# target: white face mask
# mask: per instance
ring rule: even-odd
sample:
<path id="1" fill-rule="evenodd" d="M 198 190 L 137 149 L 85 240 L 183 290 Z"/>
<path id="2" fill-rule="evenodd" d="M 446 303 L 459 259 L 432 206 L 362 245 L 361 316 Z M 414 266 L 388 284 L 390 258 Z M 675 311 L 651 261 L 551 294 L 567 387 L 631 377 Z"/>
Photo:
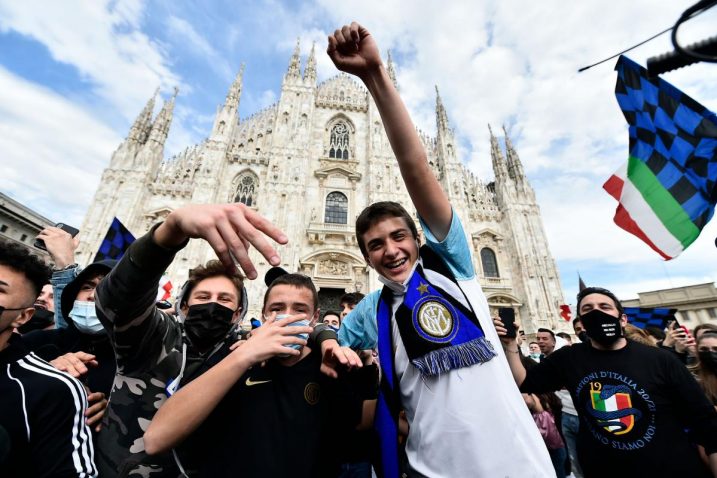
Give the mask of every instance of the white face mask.
<path id="1" fill-rule="evenodd" d="M 311 322 L 309 319 L 303 319 L 289 324 L 286 326 L 310 326 Z M 297 350 L 303 349 L 303 345 L 295 344 L 285 344 L 282 346 L 289 348 Z M 308 340 L 309 334 L 307 333 L 301 333 L 293 335 L 304 340 Z M 286 318 L 290 316 L 289 314 L 279 314 L 275 316 L 275 320 L 280 320 Z M 289 355 L 279 355 L 279 357 L 286 357 Z M 265 316 L 265 320 L 267 319 Z"/>
<path id="2" fill-rule="evenodd" d="M 76 300 L 69 314 L 70 317 L 79 331 L 86 334 L 96 335 L 104 332 L 104 328 L 97 316 L 94 302 Z"/>

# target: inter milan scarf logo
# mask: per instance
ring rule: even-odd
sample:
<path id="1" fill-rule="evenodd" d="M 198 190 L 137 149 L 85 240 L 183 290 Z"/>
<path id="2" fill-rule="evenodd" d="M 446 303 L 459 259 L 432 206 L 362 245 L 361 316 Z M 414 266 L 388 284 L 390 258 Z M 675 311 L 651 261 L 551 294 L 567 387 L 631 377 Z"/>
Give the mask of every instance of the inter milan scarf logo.
<path id="1" fill-rule="evenodd" d="M 452 370 L 488 361 L 496 355 L 491 345 L 486 339 L 479 323 L 467 300 L 456 295 L 463 294 L 450 271 L 439 257 L 427 248 L 422 248 L 422 264 L 418 264 L 407 285 L 407 289 L 403 301 L 395 312 L 395 319 L 409 358 L 423 376 L 432 376 Z M 379 306 L 379 321 L 384 320 L 389 307 Z M 383 293 L 381 302 L 385 302 Z"/>
<path id="2" fill-rule="evenodd" d="M 453 275 L 440 257 L 426 246 L 420 248 L 421 261 L 410 278 L 404 298 L 395 313 L 395 319 L 409 359 L 424 377 L 431 377 L 451 370 L 489 361 L 496 355 L 490 343 L 485 337 L 478 320 Z M 393 292 L 385 286 L 378 304 L 377 317 L 379 359 L 383 371 L 375 421 L 379 437 L 382 477 L 387 478 L 398 478 L 401 474 L 399 455 L 397 422 L 401 407 L 397 376 L 393 364 L 393 352 L 391 326 Z"/>

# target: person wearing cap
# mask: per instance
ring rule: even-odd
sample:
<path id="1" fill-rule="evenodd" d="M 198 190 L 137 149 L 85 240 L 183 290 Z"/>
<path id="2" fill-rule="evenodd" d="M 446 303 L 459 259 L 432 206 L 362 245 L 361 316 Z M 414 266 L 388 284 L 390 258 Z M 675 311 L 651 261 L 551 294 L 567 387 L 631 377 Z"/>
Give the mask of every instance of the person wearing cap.
<path id="1" fill-rule="evenodd" d="M 271 265 L 279 265 L 280 258 L 266 237 L 281 243 L 288 242 L 283 233 L 253 210 L 238 203 L 222 205 L 190 205 L 174 210 L 167 218 L 133 243 L 113 270 L 98 286 L 96 296 L 97 315 L 110 336 L 116 353 L 117 373 L 96 447 L 96 461 L 102 477 L 127 476 L 177 477 L 179 469 L 171 452 L 150 456 L 145 451 L 143 434 L 156 412 L 168 397 L 213 366 L 237 339 L 237 328 L 247 309 L 243 278 L 236 268 L 237 262 L 251 280 L 257 277 L 256 269 L 248 256 L 248 247 L 254 246 Z M 181 290 L 176 308 L 179 319 L 166 313 L 154 304 L 160 277 L 174 259 L 175 254 L 187 245 L 191 237 L 208 241 L 220 259 L 192 269 L 187 283 Z"/>
<path id="2" fill-rule="evenodd" d="M 523 393 L 542 393 L 567 388 L 571 395 L 580 421 L 577 442 L 578 457 L 584 477 L 621 476 L 681 476 L 700 477 L 717 476 L 717 413 L 686 368 L 671 353 L 625 339 L 623 328 L 628 321 L 621 304 L 611 291 L 596 287 L 589 287 L 580 291 L 577 297 L 577 314 L 587 334 L 589 341 L 557 350 L 528 371 L 521 364 L 515 340 L 505 336 L 505 328 L 498 317 L 493 320 L 503 345 L 510 367 L 516 382 Z M 704 447 L 709 458 L 710 470 L 701 462 L 694 442 Z"/>

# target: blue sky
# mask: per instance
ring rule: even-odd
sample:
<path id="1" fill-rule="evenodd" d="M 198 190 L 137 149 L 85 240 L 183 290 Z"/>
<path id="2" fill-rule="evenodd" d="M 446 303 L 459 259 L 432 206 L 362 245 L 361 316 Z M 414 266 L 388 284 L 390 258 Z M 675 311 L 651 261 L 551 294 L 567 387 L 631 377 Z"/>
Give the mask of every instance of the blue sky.
<path id="1" fill-rule="evenodd" d="M 579 75 L 577 69 L 628 47 L 669 26 L 692 1 L 640 0 L 629 2 L 589 0 L 568 5 L 560 1 L 398 1 L 330 2 L 326 0 L 300 2 L 260 1 L 24 1 L 0 0 L 0 149 L 3 167 L 0 190 L 54 220 L 79 225 L 112 153 L 126 135 L 131 123 L 157 86 L 165 99 L 176 85 L 180 90 L 166 154 L 171 155 L 203 140 L 209 132 L 215 112 L 242 63 L 246 64 L 240 114 L 243 119 L 274 102 L 297 37 L 304 57 L 316 41 L 320 81 L 336 73 L 324 53 L 326 34 L 354 19 L 367 25 L 383 50 L 392 50 L 402 94 L 419 128 L 431 133 L 435 132 L 434 85 L 438 86 L 461 145 L 460 153 L 465 163 L 482 178 L 491 179 L 487 124 L 506 125 L 537 194 L 553 255 L 558 261 L 567 302 L 574 301 L 578 270 L 588 284 L 610 287 L 622 298 L 636 297 L 636 292 L 715 280 L 715 222 L 710 224 L 699 239 L 681 257 L 666 263 L 640 241 L 616 227 L 612 221 L 615 203 L 600 187 L 627 157 L 627 127 L 613 97 L 614 60 Z M 711 109 L 717 110 L 717 66 L 704 64 L 669 73 L 665 78 Z M 680 37 L 687 43 L 713 35 L 717 8 L 686 25 Z M 628 54 L 638 62 L 671 49 L 667 35 Z"/>

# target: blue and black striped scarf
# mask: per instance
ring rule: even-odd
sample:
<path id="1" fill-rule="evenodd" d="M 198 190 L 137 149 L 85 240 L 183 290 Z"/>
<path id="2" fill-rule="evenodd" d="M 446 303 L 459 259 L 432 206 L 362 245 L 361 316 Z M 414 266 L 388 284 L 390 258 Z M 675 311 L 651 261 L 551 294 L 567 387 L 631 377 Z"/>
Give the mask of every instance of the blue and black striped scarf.
<path id="1" fill-rule="evenodd" d="M 432 377 L 451 370 L 489 361 L 496 355 L 467 299 L 458 285 L 454 275 L 439 256 L 426 245 L 420 248 L 421 263 L 417 265 L 408 282 L 403 300 L 395 312 L 395 319 L 410 362 L 417 368 L 423 377 Z M 376 427 L 379 433 L 382 459 L 382 475 L 386 478 L 398 477 L 400 472 L 398 438 L 398 415 L 401 409 L 398 379 L 393 365 L 394 353 L 391 324 L 393 293 L 388 287 L 384 287 L 378 305 L 377 314 L 379 359 L 383 373 L 377 406 Z M 459 300 L 454 296 L 459 293 L 463 295 Z"/>

